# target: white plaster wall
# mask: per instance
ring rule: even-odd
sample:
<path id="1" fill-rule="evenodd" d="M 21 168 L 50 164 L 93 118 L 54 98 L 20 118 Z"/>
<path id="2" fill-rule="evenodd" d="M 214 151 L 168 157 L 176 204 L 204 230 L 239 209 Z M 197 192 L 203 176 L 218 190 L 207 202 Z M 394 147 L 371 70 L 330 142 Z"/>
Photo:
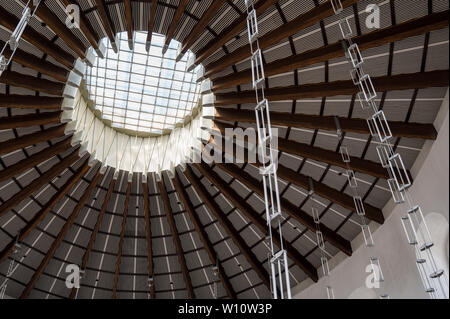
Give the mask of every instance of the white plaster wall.
<path id="1" fill-rule="evenodd" d="M 330 262 L 331 273 L 330 283 L 334 290 L 335 298 L 372 298 L 380 294 L 382 290 L 377 290 L 375 294 L 365 288 L 365 281 L 369 273 L 364 272 L 371 256 L 376 256 L 380 258 L 383 272 L 386 279 L 383 289 L 392 298 L 428 298 L 422 286 L 415 262 L 415 255 L 411 247 L 407 244 L 400 218 L 407 210 L 407 205 L 394 205 L 391 199 L 382 210 L 386 219 L 385 224 L 380 227 L 374 223 L 370 225 L 373 232 L 375 248 L 366 248 L 361 235 L 352 240 L 353 254 L 349 259 L 340 252 Z M 442 221 L 440 229 L 435 229 L 440 237 L 436 242 L 435 253 L 442 261 L 440 265 L 448 271 L 448 231 L 449 209 L 449 100 L 448 91 L 434 124 L 439 133 L 436 141 L 427 141 L 422 151 L 411 170 L 414 179 L 414 183 L 410 190 L 416 203 L 420 204 L 425 215 L 437 213 Z M 325 280 L 321 279 L 316 285 L 309 279 L 296 286 L 292 291 L 294 298 L 307 299 L 326 298 Z M 439 234 L 446 233 L 444 237 Z"/>

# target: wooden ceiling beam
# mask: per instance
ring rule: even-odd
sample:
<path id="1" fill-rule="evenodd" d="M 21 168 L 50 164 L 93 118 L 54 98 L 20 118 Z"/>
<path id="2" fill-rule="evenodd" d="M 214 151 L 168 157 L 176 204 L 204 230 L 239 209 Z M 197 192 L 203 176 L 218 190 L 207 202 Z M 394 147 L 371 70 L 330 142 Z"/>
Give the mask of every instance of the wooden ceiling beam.
<path id="1" fill-rule="evenodd" d="M 15 129 L 21 127 L 40 126 L 38 125 L 55 124 L 60 123 L 60 119 L 61 117 L 62 111 L 57 111 L 53 112 L 48 112 L 35 114 L 35 113 L 31 114 L 10 116 L 4 117 L 0 117 L 0 130 Z"/>
<path id="2" fill-rule="evenodd" d="M 353 42 L 358 44 L 360 50 L 365 50 L 426 33 L 448 27 L 448 10 L 443 12 L 431 14 L 420 18 L 409 20 L 405 22 L 375 31 L 359 36 L 352 38 Z M 293 71 L 304 67 L 338 58 L 344 56 L 345 52 L 340 42 L 313 49 L 269 63 L 264 65 L 265 76 L 268 77 Z M 251 82 L 252 78 L 251 69 L 246 69 L 235 73 L 214 79 L 212 89 L 216 91 Z"/>
<path id="3" fill-rule="evenodd" d="M 169 45 L 172 39 L 181 19 L 183 13 L 189 1 L 190 0 L 180 0 L 172 20 L 170 24 L 167 32 L 164 46 L 163 50 L 163 54 L 166 52 Z"/>
<path id="4" fill-rule="evenodd" d="M 71 136 L 39 152 L 32 155 L 27 158 L 20 161 L 15 164 L 9 166 L 0 172 L 0 182 L 8 179 L 18 175 L 27 170 L 41 163 L 46 161 L 60 153 L 61 153 L 71 148 Z"/>
<path id="5" fill-rule="evenodd" d="M 41 73 L 49 76 L 60 82 L 66 82 L 69 72 L 65 69 L 54 64 L 48 61 L 41 59 L 34 55 L 26 52 L 20 49 L 17 49 L 13 57 L 13 61 L 26 67 Z M 9 59 L 11 55 L 11 51 L 8 45 L 4 52 L 5 57 Z M 5 42 L 0 41 L 0 47 L 4 46 Z"/>
<path id="6" fill-rule="evenodd" d="M 60 125 L 34 133 L 28 134 L 2 142 L 0 142 L 0 155 L 7 154 L 21 148 L 47 141 L 56 138 L 64 136 L 65 125 Z"/>
<path id="7" fill-rule="evenodd" d="M 10 211 L 10 210 L 18 205 L 29 196 L 41 188 L 55 177 L 60 174 L 71 165 L 79 158 L 78 152 L 79 150 L 79 146 L 73 150 L 73 152 L 51 168 L 43 174 L 38 177 L 22 189 L 17 193 L 3 203 L 0 207 L 0 217 L 4 215 Z"/>
<path id="8" fill-rule="evenodd" d="M 127 187 L 125 200 L 124 205 L 124 209 L 122 219 L 121 230 L 118 250 L 117 255 L 115 270 L 114 276 L 114 280 L 112 294 L 112 299 L 116 299 L 117 295 L 117 290 L 119 275 L 121 260 L 123 249 L 123 243 L 125 235 L 126 227 L 127 216 L 129 207 L 129 203 L 131 190 L 132 182 L 129 181 Z"/>
<path id="9" fill-rule="evenodd" d="M 112 45 L 114 46 L 115 42 L 115 31 L 113 28 L 113 26 L 108 13 L 106 10 L 106 4 L 105 6 L 104 0 L 95 0 L 98 12 L 102 21 L 105 31 Z"/>
<path id="10" fill-rule="evenodd" d="M 159 184 L 160 193 L 168 223 L 170 227 L 171 231 L 172 238 L 177 252 L 178 258 L 188 294 L 188 299 L 196 299 L 192 283 L 181 243 L 181 242 L 174 218 L 172 209 L 170 204 L 170 200 L 168 196 L 164 180 L 164 176 L 161 176 L 161 181 L 157 183 Z"/>
<path id="11" fill-rule="evenodd" d="M 94 29 L 87 18 L 82 10 L 80 10 L 80 28 L 82 32 L 93 48 L 96 50 L 99 48 L 98 44 L 100 39 L 98 34 Z M 70 5 L 79 5 L 77 1 L 78 0 L 61 0 L 61 1 L 66 7 Z"/>
<path id="12" fill-rule="evenodd" d="M 234 37 L 238 35 L 241 31 L 245 29 L 247 25 L 247 13 L 248 12 L 244 11 L 233 22 L 218 35 L 213 39 L 207 43 L 204 47 L 200 49 L 196 55 L 195 65 L 199 65 L 201 63 L 224 45 L 230 40 Z M 278 2 L 278 0 L 260 0 L 255 3 L 255 8 L 257 15 L 261 14 L 274 4 Z"/>
<path id="13" fill-rule="evenodd" d="M 230 220 L 225 215 L 220 207 L 214 200 L 205 187 L 195 175 L 191 167 L 188 165 L 184 174 L 200 198 L 214 215 L 221 225 L 225 230 L 239 249 L 241 253 L 246 259 L 249 264 L 266 287 L 270 290 L 271 286 L 268 272 L 265 269 L 254 253 L 238 232 Z M 198 168 L 198 164 L 194 164 L 197 168 Z"/>
<path id="14" fill-rule="evenodd" d="M 150 12 L 148 27 L 148 30 L 146 42 L 146 49 L 147 53 L 149 51 L 152 39 L 152 35 L 154 27 L 157 9 L 158 0 L 152 0 L 152 2 Z"/>
<path id="15" fill-rule="evenodd" d="M 311 179 L 316 194 L 326 199 L 347 209 L 351 210 L 355 210 L 354 202 L 352 197 L 340 191 L 318 181 Z M 310 177 L 306 176 L 278 163 L 278 177 L 297 186 L 309 192 L 310 190 L 310 185 L 309 181 Z M 260 191 L 259 182 L 253 181 L 254 179 L 244 171 L 238 169 L 235 165 L 221 164 L 215 163 L 221 168 L 232 174 L 236 175 L 236 178 L 242 179 L 243 184 L 248 183 L 247 188 L 258 186 L 258 191 Z M 286 209 L 286 212 L 290 214 L 293 218 L 297 218 L 299 222 L 312 229 L 315 228 L 312 220 L 304 212 L 283 199 L 282 198 L 283 205 Z M 364 203 L 366 214 L 369 219 L 381 224 L 385 223 L 382 210 L 366 203 Z M 331 238 L 331 232 L 328 241 L 336 243 L 335 247 L 341 246 L 343 251 L 347 250 L 351 255 L 351 248 L 343 238 Z M 248 162 L 248 156 L 249 152 L 247 147 L 244 147 L 244 158 L 239 157 L 239 161 Z M 225 141 L 223 138 L 221 148 L 222 152 L 226 152 Z M 258 162 L 250 164 L 258 168 L 262 165 Z M 249 178 L 244 178 L 241 174 L 245 174 Z M 233 141 L 233 148 L 236 149 L 236 145 Z M 209 143 L 215 143 L 214 138 Z M 226 153 L 229 155 L 237 155 Z"/>
<path id="16" fill-rule="evenodd" d="M 311 179 L 316 194 L 332 202 L 350 210 L 355 210 L 354 202 L 352 197 L 340 191 L 320 182 Z M 278 177 L 297 186 L 309 192 L 310 190 L 309 176 L 304 175 L 278 163 Z M 316 228 L 312 221 L 301 209 L 282 199 L 287 212 L 301 223 L 310 228 Z M 221 168 L 229 172 L 229 174 L 234 174 L 241 178 L 243 183 L 249 183 L 248 188 L 253 184 L 252 188 L 260 184 L 256 181 L 251 183 L 252 177 L 248 175 L 249 178 L 242 178 L 241 174 L 249 174 L 232 165 L 215 163 Z M 382 210 L 366 203 L 364 203 L 366 214 L 368 218 L 381 224 L 385 223 Z M 351 248 L 343 238 L 332 238 L 330 233 L 330 239 L 326 239 L 335 244 L 336 248 L 340 246 L 344 252 L 347 248 L 347 253 L 351 253 Z M 247 147 L 244 147 L 244 158 L 239 157 L 239 161 L 248 163 L 248 156 L 249 152 Z M 221 151 L 226 153 L 225 141 L 226 140 L 222 139 Z M 258 168 L 262 165 L 258 162 L 250 164 Z M 211 139 L 210 143 L 215 143 L 215 139 Z M 234 150 L 237 146 L 233 141 Z M 236 156 L 236 154 L 226 154 Z"/>
<path id="17" fill-rule="evenodd" d="M 114 189 L 116 181 L 114 178 L 112 178 L 108 188 L 108 190 L 100 211 L 98 215 L 97 220 L 91 235 L 90 239 L 83 256 L 81 266 L 81 270 L 85 271 L 88 263 L 89 257 L 95 242 L 96 238 L 101 226 L 103 218 Z M 74 287 L 71 292 L 69 298 L 72 299 L 76 296 L 77 289 Z"/>
<path id="18" fill-rule="evenodd" d="M 128 36 L 128 41 L 129 49 L 133 51 L 133 28 L 134 30 L 133 23 L 133 18 L 132 13 L 131 0 L 124 0 L 125 12 L 126 27 Z"/>
<path id="19" fill-rule="evenodd" d="M 9 71 L 5 71 L 0 77 L 0 83 L 2 83 L 16 87 L 19 87 L 52 95 L 57 96 L 62 96 L 64 91 L 64 83 L 56 82 L 44 79 L 40 79 L 36 77 L 22 74 L 17 72 Z"/>
<path id="20" fill-rule="evenodd" d="M 359 88 L 355 86 L 352 80 L 345 80 L 326 83 L 305 84 L 297 86 L 281 87 L 266 89 L 266 98 L 271 101 L 301 100 L 301 99 L 358 94 Z M 377 92 L 383 92 L 400 90 L 419 89 L 434 87 L 445 87 L 449 85 L 449 70 L 439 70 L 420 73 L 415 73 L 377 77 L 372 78 L 373 84 Z M 227 93 L 219 93 L 215 94 L 215 105 L 218 106 L 234 104 L 255 103 L 255 91 L 247 91 Z"/>
<path id="21" fill-rule="evenodd" d="M 72 69 L 75 61 L 75 58 L 70 54 L 43 36 L 37 31 L 28 26 L 23 33 L 22 38 L 43 52 L 51 56 L 57 61 L 69 69 Z M 0 8 L 0 23 L 12 32 L 14 31 L 19 22 L 18 18 L 1 7 Z"/>
<path id="22" fill-rule="evenodd" d="M 28 222 L 26 226 L 18 231 L 18 243 L 23 242 L 27 237 L 41 222 L 53 208 L 72 188 L 87 172 L 89 170 L 88 159 L 86 159 L 82 165 L 78 169 L 57 192 L 57 193 L 52 196 L 49 201 L 45 203 L 39 211 L 39 212 L 34 215 L 32 219 Z M 0 264 L 11 254 L 14 249 L 16 241 L 15 240 L 11 240 L 0 253 Z"/>
<path id="23" fill-rule="evenodd" d="M 261 232 L 267 236 L 270 233 L 265 219 L 259 215 L 259 213 L 254 210 L 251 205 L 246 202 L 236 191 L 226 184 L 220 176 L 205 163 L 197 164 L 197 166 L 201 173 L 218 188 L 221 193 L 232 202 L 235 207 L 248 218 L 250 222 L 258 228 Z M 316 268 L 287 241 L 283 238 L 284 243 L 283 243 L 288 255 L 300 269 L 302 269 L 314 282 L 318 282 L 318 276 Z M 279 247 L 281 247 L 280 235 L 277 229 L 272 226 L 273 242 Z"/>
<path id="24" fill-rule="evenodd" d="M 63 101 L 62 97 L 33 96 L 29 95 L 10 95 L 0 94 L 0 107 L 12 108 L 25 109 L 31 109 L 54 110 L 59 110 L 61 107 Z"/>
<path id="25" fill-rule="evenodd" d="M 353 198 L 345 193 L 344 193 L 325 184 L 312 179 L 313 189 L 314 187 L 314 193 L 349 210 L 355 211 L 355 204 Z M 305 175 L 296 172 L 284 166 L 279 165 L 278 172 L 278 176 L 284 180 L 300 187 L 308 191 L 310 190 L 309 177 Z M 367 218 L 380 224 L 383 224 L 385 220 L 381 209 L 375 207 L 364 202 L 365 213 Z"/>
<path id="26" fill-rule="evenodd" d="M 333 151 L 313 146 L 307 144 L 279 138 L 278 141 L 278 151 L 289 153 L 303 158 L 310 159 L 346 169 L 347 169 L 346 163 L 343 162 L 340 153 Z M 350 156 L 351 162 L 351 168 L 356 172 L 357 172 L 384 179 L 388 179 L 389 177 L 387 170 L 378 163 L 368 160 L 357 158 L 359 157 Z M 226 124 L 214 122 L 214 127 L 217 131 L 225 133 Z"/>
<path id="27" fill-rule="evenodd" d="M 187 212 L 202 243 L 210 259 L 212 265 L 215 265 L 218 269 L 218 275 L 227 294 L 229 298 L 236 299 L 237 297 L 236 293 L 222 265 L 218 260 L 218 258 L 213 246 L 197 214 L 190 198 L 181 182 L 179 177 L 179 173 L 177 172 L 172 180 L 176 191 L 178 194 L 184 207 Z"/>
<path id="28" fill-rule="evenodd" d="M 292 154 L 309 159 L 310 159 L 347 169 L 346 163 L 343 162 L 340 154 L 336 152 L 317 147 L 310 146 L 309 144 L 304 144 L 283 139 L 279 139 L 279 149 L 280 151 Z M 351 156 L 351 168 L 357 172 L 380 178 L 387 179 L 389 178 L 388 172 L 378 163 L 368 160 L 361 159 L 357 157 Z"/>
<path id="29" fill-rule="evenodd" d="M 24 299 L 28 298 L 32 290 L 42 274 L 54 255 L 56 251 L 72 226 L 84 206 L 86 202 L 97 185 L 100 179 L 101 175 L 99 170 L 100 166 L 95 170 L 97 171 L 95 175 L 85 191 L 81 197 L 78 203 L 57 236 L 30 280 L 26 286 L 19 299 Z"/>
<path id="30" fill-rule="evenodd" d="M 147 260 L 148 280 L 152 279 L 154 282 L 148 282 L 149 286 L 150 294 L 151 299 L 155 299 L 155 286 L 153 272 L 154 267 L 153 264 L 152 245 L 151 224 L 150 220 L 151 216 L 150 207 L 149 191 L 148 182 L 148 176 L 145 174 L 142 175 L 143 181 L 145 177 L 145 181 L 143 183 L 143 196 L 144 202 L 145 224 L 146 242 L 147 256 Z"/>
<path id="31" fill-rule="evenodd" d="M 244 171 L 234 164 L 229 164 L 215 163 L 218 167 L 239 181 L 257 194 L 264 200 L 263 188 L 258 180 L 254 178 L 248 173 Z M 305 226 L 315 234 L 316 229 L 316 225 L 311 215 L 300 209 L 284 198 L 280 198 L 281 205 L 284 212 L 294 219 Z M 321 223 L 320 228 L 323 233 L 325 239 L 337 248 L 349 256 L 352 256 L 352 250 L 351 243 L 347 240 L 326 226 Z"/>
<path id="32" fill-rule="evenodd" d="M 215 16 L 220 9 L 227 0 L 214 0 L 205 12 L 189 34 L 184 40 L 182 44 L 181 53 L 178 55 L 177 60 L 180 60 L 184 54 L 188 51 L 188 49 L 192 47 L 195 42 L 204 31 L 207 26 Z"/>
<path id="33" fill-rule="evenodd" d="M 38 7 L 35 14 L 54 32 L 81 58 L 84 59 L 86 56 L 86 48 L 81 40 L 76 37 L 65 24 L 59 19 L 57 15 L 50 10 L 45 3 L 41 3 Z M 24 4 L 28 4 L 28 0 L 21 0 Z M 31 8 L 35 8 L 34 7 L 33 3 L 30 3 Z"/>
<path id="34" fill-rule="evenodd" d="M 342 117 L 326 116 L 321 116 L 305 114 L 296 114 L 276 112 L 270 112 L 271 120 L 271 124 L 276 126 L 314 129 L 337 132 L 335 117 L 339 120 L 342 131 L 347 133 L 370 134 L 366 119 L 359 119 Z M 437 137 L 437 132 L 433 124 L 412 123 L 408 123 L 397 121 L 389 121 L 389 123 L 393 136 L 398 137 L 415 138 L 429 140 L 435 140 Z M 255 111 L 241 110 L 226 108 L 215 108 L 215 119 L 221 121 L 236 121 L 244 123 L 256 123 Z"/>
<path id="35" fill-rule="evenodd" d="M 259 46 L 261 50 L 265 49 L 276 44 L 282 40 L 318 23 L 327 18 L 334 15 L 331 1 L 328 1 L 314 8 L 277 28 L 259 37 Z M 251 56 L 250 44 L 248 44 L 237 49 L 216 61 L 205 66 L 205 78 L 208 78 L 229 66 L 231 66 Z M 341 0 L 343 8 L 348 7 L 358 2 L 360 0 Z"/>

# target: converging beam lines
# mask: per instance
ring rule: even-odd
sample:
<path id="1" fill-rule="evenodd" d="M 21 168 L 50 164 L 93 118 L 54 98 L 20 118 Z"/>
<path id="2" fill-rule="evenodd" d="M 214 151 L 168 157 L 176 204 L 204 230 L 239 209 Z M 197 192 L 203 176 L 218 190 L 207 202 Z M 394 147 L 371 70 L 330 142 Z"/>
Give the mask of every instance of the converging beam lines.
<path id="1" fill-rule="evenodd" d="M 180 264 L 189 298 L 194 300 L 195 296 L 193 289 L 192 283 L 187 266 L 185 258 L 184 253 L 179 235 L 175 222 L 169 198 L 167 193 L 165 184 L 164 180 L 164 176 L 161 176 L 161 181 L 159 182 L 159 186 L 161 197 L 163 202 L 166 215 L 169 225 L 174 243 L 178 256 L 178 260 Z"/>
<path id="2" fill-rule="evenodd" d="M 53 242 L 50 248 L 42 261 L 25 288 L 20 297 L 20 299 L 27 298 L 31 292 L 31 291 L 39 279 L 41 275 L 55 253 L 64 238 L 81 211 L 84 205 L 88 198 L 100 179 L 101 175 L 98 168 L 95 170 L 97 171 L 92 181 L 89 185 L 72 213 L 69 218 L 60 231 L 57 237 Z"/>

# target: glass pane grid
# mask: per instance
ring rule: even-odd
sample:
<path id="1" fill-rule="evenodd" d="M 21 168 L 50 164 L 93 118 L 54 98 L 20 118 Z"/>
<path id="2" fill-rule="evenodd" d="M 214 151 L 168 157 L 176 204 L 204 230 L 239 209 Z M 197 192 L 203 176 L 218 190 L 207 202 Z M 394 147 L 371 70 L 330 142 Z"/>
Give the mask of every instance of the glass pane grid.
<path id="1" fill-rule="evenodd" d="M 176 63 L 177 47 L 177 42 L 172 40 L 165 55 L 161 55 L 165 38 L 158 34 L 153 34 L 149 53 L 145 50 L 146 32 L 134 32 L 134 51 L 130 50 L 128 46 L 128 37 L 126 31 L 118 34 L 118 54 L 114 52 L 109 40 L 105 39 L 107 48 L 104 59 L 97 59 L 96 64 L 92 68 L 88 67 L 85 76 L 90 98 L 102 113 L 104 117 L 112 121 L 112 126 L 134 131 L 159 134 L 164 130 L 173 129 L 176 124 L 184 121 L 185 117 L 189 115 L 198 102 L 200 86 L 196 82 L 196 70 L 186 73 L 188 54 L 186 54 L 180 61 Z"/>

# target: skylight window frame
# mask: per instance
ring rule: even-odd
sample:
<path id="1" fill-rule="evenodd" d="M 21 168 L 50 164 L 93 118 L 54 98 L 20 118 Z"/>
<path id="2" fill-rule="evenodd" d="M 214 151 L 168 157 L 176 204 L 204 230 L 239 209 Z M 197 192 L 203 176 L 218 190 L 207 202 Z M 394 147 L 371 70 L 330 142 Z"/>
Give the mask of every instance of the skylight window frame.
<path id="1" fill-rule="evenodd" d="M 200 86 L 196 81 L 196 71 L 186 72 L 189 51 L 178 64 L 176 60 L 177 52 L 175 44 L 171 45 L 165 55 L 161 56 L 163 46 L 158 44 L 158 37 L 164 38 L 157 34 L 153 34 L 154 41 L 149 52 L 137 52 L 137 45 L 132 52 L 128 47 L 127 35 L 124 31 L 118 35 L 119 52 L 114 54 L 110 42 L 105 38 L 107 48 L 105 56 L 105 63 L 98 62 L 95 66 L 86 70 L 86 80 L 91 99 L 97 104 L 96 108 L 112 119 L 113 126 L 132 131 L 156 134 L 160 134 L 165 130 L 173 130 L 177 124 L 182 123 L 188 114 L 197 106 L 200 96 Z M 120 62 L 135 61 L 134 56 L 146 56 L 146 64 L 142 64 L 143 58 L 139 57 L 139 62 L 133 62 L 127 66 L 127 71 L 121 71 L 123 66 Z M 150 62 L 153 58 L 157 58 L 159 64 L 157 77 L 155 71 Z M 133 36 L 134 42 L 138 44 L 137 36 L 139 32 L 135 32 Z M 173 62 L 173 68 L 167 68 L 167 61 Z M 142 77 L 142 81 L 135 81 L 135 74 Z M 126 72 L 128 76 L 123 80 L 120 72 Z M 140 108 L 137 119 L 135 113 L 138 103 Z M 107 89 L 114 90 L 114 94 L 107 94 Z M 116 68 L 110 68 L 108 61 L 115 61 L 111 64 Z M 138 90 L 132 90 L 137 85 Z M 131 120 L 137 124 L 130 124 Z M 105 77 L 98 76 L 104 73 Z M 146 43 L 141 43 L 143 48 Z"/>

